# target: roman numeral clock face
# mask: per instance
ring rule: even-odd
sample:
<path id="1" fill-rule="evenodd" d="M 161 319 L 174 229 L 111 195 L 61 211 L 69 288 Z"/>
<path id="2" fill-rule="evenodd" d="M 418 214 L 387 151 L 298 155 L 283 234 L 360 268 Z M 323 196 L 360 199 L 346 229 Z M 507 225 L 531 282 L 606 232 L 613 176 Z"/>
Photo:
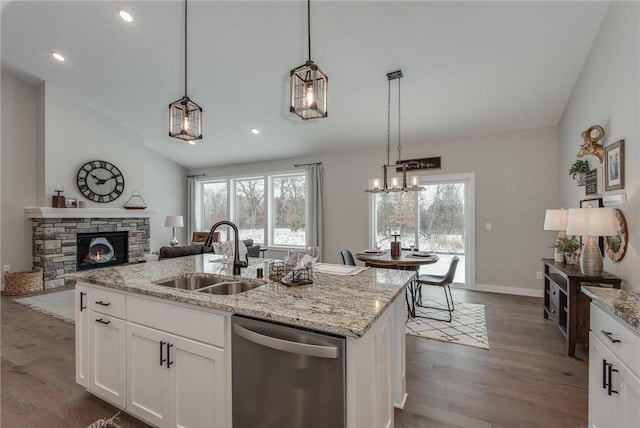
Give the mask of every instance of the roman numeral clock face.
<path id="1" fill-rule="evenodd" d="M 95 160 L 85 163 L 79 170 L 77 176 L 77 184 L 80 191 L 83 195 L 92 201 L 102 203 L 108 203 L 120 197 L 123 192 L 125 184 L 123 175 L 116 166 L 106 161 Z"/>

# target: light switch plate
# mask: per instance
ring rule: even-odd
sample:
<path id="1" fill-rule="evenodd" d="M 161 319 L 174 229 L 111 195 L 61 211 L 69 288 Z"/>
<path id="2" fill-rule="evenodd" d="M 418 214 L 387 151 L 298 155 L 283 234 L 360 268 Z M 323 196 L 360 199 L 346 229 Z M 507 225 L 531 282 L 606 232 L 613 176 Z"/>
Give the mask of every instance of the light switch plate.
<path id="1" fill-rule="evenodd" d="M 492 230 L 492 224 L 489 222 L 488 221 L 485 225 L 485 229 L 489 231 Z"/>

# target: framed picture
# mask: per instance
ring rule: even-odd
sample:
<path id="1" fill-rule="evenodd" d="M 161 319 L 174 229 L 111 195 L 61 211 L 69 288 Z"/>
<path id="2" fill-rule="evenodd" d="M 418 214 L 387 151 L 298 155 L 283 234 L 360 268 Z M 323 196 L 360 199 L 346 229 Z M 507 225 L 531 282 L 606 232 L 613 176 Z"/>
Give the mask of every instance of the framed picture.
<path id="1" fill-rule="evenodd" d="M 66 198 L 66 208 L 77 208 L 77 199 L 73 198 Z"/>
<path id="2" fill-rule="evenodd" d="M 620 140 L 605 147 L 605 190 L 607 191 L 624 189 L 624 167 L 625 163 L 624 154 L 624 140 Z"/>
<path id="3" fill-rule="evenodd" d="M 603 207 L 603 198 L 591 198 L 589 199 L 585 199 L 580 201 L 580 208 L 586 208 L 591 207 L 595 208 L 599 207 Z M 604 241 L 603 237 L 598 237 L 598 244 L 601 254 L 604 255 Z M 582 236 L 580 236 L 580 243 L 582 249 Z"/>

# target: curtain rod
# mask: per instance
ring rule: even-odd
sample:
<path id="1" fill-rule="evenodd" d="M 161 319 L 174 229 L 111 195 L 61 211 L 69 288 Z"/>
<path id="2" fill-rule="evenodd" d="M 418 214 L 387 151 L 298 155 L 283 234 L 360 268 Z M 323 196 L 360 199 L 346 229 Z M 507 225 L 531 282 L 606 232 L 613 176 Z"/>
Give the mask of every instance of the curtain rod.
<path id="1" fill-rule="evenodd" d="M 187 175 L 187 178 L 199 177 L 206 176 L 206 174 L 198 174 L 194 175 Z"/>
<path id="2" fill-rule="evenodd" d="M 313 163 L 308 163 L 298 164 L 294 164 L 294 167 L 308 166 L 315 165 L 322 165 L 322 162 L 315 162 Z"/>

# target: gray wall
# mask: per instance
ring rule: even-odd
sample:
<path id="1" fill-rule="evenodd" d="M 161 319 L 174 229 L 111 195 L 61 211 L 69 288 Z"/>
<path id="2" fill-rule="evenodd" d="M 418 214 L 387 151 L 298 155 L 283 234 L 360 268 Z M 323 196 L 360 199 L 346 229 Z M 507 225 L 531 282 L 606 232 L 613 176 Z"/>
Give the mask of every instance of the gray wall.
<path id="1" fill-rule="evenodd" d="M 542 271 L 540 258 L 553 256 L 549 247 L 555 236 L 554 232 L 542 232 L 545 208 L 557 206 L 558 200 L 557 128 L 554 127 L 403 146 L 404 159 L 434 156 L 442 156 L 442 170 L 428 174 L 475 173 L 476 193 L 475 224 L 476 282 L 472 288 L 541 296 L 542 281 L 536 280 L 536 271 Z M 294 163 L 323 162 L 325 175 L 324 190 L 324 258 L 326 262 L 341 263 L 339 251 L 345 248 L 360 249 L 369 247 L 369 196 L 365 192 L 369 179 L 381 176 L 380 167 L 386 160 L 386 153 L 382 143 L 380 148 L 322 155 L 311 157 L 193 170 L 189 173 L 206 173 L 206 178 L 291 170 Z M 486 222 L 492 222 L 492 230 L 487 232 L 484 228 Z"/>
<path id="2" fill-rule="evenodd" d="M 55 184 L 64 186 L 66 196 L 85 200 L 87 207 L 122 207 L 134 190 L 140 191 L 151 213 L 151 249 L 156 250 L 170 240 L 170 230 L 164 227 L 164 216 L 169 215 L 186 215 L 186 168 L 145 148 L 144 138 L 115 122 L 105 115 L 69 97 L 62 91 L 45 83 L 36 87 L 3 70 L 2 75 L 2 142 L 1 199 L 2 213 L 1 225 L 2 247 L 0 265 L 10 264 L 12 271 L 31 270 L 31 221 L 24 217 L 24 208 L 30 206 L 51 206 L 51 197 Z M 83 198 L 76 186 L 76 174 L 81 164 L 94 159 L 109 160 L 121 169 L 126 181 L 124 194 L 114 202 L 107 204 L 93 203 Z M 184 242 L 183 230 L 178 230 L 180 240 Z"/>
<path id="3" fill-rule="evenodd" d="M 592 125 L 599 124 L 605 129 L 605 138 L 601 143 L 605 145 L 625 139 L 625 187 L 624 191 L 604 192 L 604 195 L 626 193 L 627 203 L 614 207 L 621 210 L 625 216 L 629 233 L 629 243 L 625 257 L 616 264 L 605 255 L 604 270 L 623 278 L 623 288 L 640 289 L 638 251 L 640 244 L 639 223 L 639 178 L 638 163 L 640 155 L 639 103 L 640 95 L 639 43 L 640 37 L 639 19 L 640 6 L 639 2 L 612 2 L 609 8 L 576 84 L 559 125 L 560 154 L 559 171 L 562 204 L 566 207 L 579 207 L 579 200 L 584 198 L 584 187 L 577 187 L 567 174 L 569 166 L 574 162 L 582 140 L 580 134 Z M 587 159 L 592 168 L 602 167 L 592 156 Z"/>

